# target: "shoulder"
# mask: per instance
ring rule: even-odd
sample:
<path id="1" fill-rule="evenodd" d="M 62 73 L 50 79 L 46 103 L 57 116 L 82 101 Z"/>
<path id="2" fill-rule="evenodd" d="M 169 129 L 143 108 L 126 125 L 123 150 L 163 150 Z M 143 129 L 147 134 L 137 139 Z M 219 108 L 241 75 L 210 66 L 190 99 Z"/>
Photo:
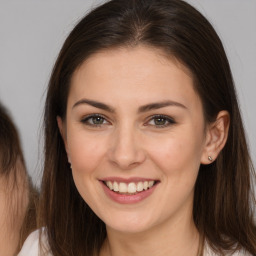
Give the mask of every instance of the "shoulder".
<path id="1" fill-rule="evenodd" d="M 39 230 L 37 230 L 30 234 L 26 240 L 21 250 L 18 255 L 19 256 L 35 256 L 39 255 Z"/>
<path id="2" fill-rule="evenodd" d="M 254 256 L 243 250 L 239 250 L 241 251 L 236 252 L 233 254 L 231 255 L 234 256 Z"/>
<path id="3" fill-rule="evenodd" d="M 43 247 L 47 249 L 48 246 L 46 234 L 44 229 L 40 229 L 42 230 L 37 230 L 31 233 L 26 240 L 21 250 L 17 256 L 39 256 L 40 254 L 39 255 L 40 250 L 39 239 L 40 231 L 42 234 L 42 239 Z M 46 256 L 52 256 L 52 254 L 50 254 L 49 252 L 44 255 Z"/>
<path id="4" fill-rule="evenodd" d="M 203 256 L 219 256 L 219 254 L 216 254 L 210 247 L 206 242 L 204 249 L 204 251 Z M 236 251 L 235 253 L 224 254 L 227 256 L 254 256 L 250 254 L 244 250 L 238 250 L 240 251 Z"/>

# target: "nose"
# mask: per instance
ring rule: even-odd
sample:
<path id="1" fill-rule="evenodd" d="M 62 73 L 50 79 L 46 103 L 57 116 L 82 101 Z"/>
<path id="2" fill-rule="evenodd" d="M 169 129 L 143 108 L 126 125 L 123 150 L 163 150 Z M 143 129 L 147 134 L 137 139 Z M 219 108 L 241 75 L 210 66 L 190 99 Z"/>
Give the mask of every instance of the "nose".
<path id="1" fill-rule="evenodd" d="M 118 127 L 112 135 L 111 145 L 109 149 L 108 156 L 109 160 L 115 165 L 124 170 L 128 170 L 133 168 L 141 164 L 145 161 L 146 157 L 146 153 L 143 149 L 140 137 L 141 136 L 139 131 L 132 127 L 128 127 L 128 125 L 123 125 L 123 127 Z"/>

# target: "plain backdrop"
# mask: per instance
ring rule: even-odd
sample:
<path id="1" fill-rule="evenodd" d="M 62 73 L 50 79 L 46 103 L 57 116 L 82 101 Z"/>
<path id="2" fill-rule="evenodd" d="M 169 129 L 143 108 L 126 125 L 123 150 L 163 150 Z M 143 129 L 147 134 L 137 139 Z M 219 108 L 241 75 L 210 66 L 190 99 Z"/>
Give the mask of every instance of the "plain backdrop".
<path id="1" fill-rule="evenodd" d="M 0 100 L 9 110 L 19 130 L 28 170 L 34 181 L 38 184 L 42 168 L 43 153 L 42 115 L 46 89 L 52 67 L 63 42 L 70 31 L 83 15 L 103 1 L 78 0 L 0 0 Z M 236 85 L 242 113 L 253 160 L 256 163 L 256 87 L 256 0 L 188 0 L 206 16 L 213 25 L 223 41 L 230 63 Z"/>

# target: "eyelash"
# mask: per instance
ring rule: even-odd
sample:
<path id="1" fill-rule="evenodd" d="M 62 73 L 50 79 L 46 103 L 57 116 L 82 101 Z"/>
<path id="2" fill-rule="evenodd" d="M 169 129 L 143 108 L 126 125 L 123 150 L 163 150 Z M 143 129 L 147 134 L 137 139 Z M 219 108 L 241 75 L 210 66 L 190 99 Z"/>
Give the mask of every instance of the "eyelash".
<path id="1" fill-rule="evenodd" d="M 100 124 L 96 124 L 92 123 L 89 122 L 90 119 L 93 120 L 93 118 L 99 118 L 105 122 L 105 121 L 109 123 L 104 116 L 103 116 L 99 114 L 94 114 L 87 116 L 82 119 L 81 122 L 86 125 L 94 127 L 101 127 L 99 126 L 104 125 L 104 123 Z"/>
<path id="2" fill-rule="evenodd" d="M 148 122 L 145 125 L 145 126 L 150 125 L 149 122 L 154 120 L 156 121 L 158 119 L 162 119 L 165 123 L 166 124 L 158 125 L 155 124 L 151 125 L 156 127 L 154 128 L 164 128 L 174 124 L 176 124 L 176 123 L 173 118 L 170 117 L 165 115 L 154 115 L 153 117 L 152 115 Z"/>
<path id="3" fill-rule="evenodd" d="M 153 115 L 155 116 L 151 116 L 149 120 L 143 125 L 146 126 L 155 126 L 155 128 L 164 128 L 174 124 L 176 124 L 176 123 L 173 118 L 170 117 L 165 115 Z M 106 118 L 102 115 L 98 114 L 93 114 L 83 118 L 81 121 L 82 123 L 88 126 L 95 127 L 100 127 L 105 124 L 104 122 L 107 122 L 109 125 L 109 123 Z M 97 124 L 93 123 L 93 120 L 95 118 L 99 118 L 102 122 L 103 123 Z M 157 119 L 162 121 L 165 123 L 163 124 L 158 125 L 155 123 Z M 155 124 L 150 124 L 151 121 L 154 121 Z M 91 120 L 92 122 L 90 122 L 90 118 Z"/>

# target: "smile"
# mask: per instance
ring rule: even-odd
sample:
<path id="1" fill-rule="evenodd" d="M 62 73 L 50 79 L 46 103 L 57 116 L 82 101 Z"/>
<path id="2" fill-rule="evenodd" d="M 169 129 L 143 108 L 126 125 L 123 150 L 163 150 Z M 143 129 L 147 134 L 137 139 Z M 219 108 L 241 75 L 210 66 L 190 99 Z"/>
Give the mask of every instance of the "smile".
<path id="1" fill-rule="evenodd" d="M 113 181 L 105 181 L 104 184 L 111 190 L 115 192 L 117 192 L 121 194 L 133 194 L 144 191 L 149 189 L 155 185 L 156 181 L 143 181 L 126 183 L 122 182 Z"/>
<path id="2" fill-rule="evenodd" d="M 138 203 L 145 200 L 147 198 L 154 192 L 160 182 L 159 180 L 149 180 L 141 178 L 135 178 L 128 180 L 127 180 L 120 178 L 107 178 L 109 179 L 101 180 L 101 182 L 102 186 L 105 193 L 109 198 L 117 203 L 122 204 L 133 204 Z"/>

